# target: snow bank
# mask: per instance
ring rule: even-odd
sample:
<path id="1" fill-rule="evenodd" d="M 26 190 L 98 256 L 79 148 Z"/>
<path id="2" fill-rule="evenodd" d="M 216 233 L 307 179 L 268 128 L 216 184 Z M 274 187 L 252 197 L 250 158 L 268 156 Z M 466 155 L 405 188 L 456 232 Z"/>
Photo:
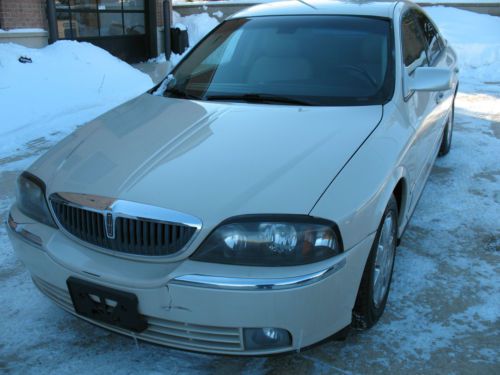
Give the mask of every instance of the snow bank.
<path id="1" fill-rule="evenodd" d="M 72 41 L 61 41 L 41 49 L 31 49 L 15 44 L 0 44 L 0 109 L 1 113 L 0 132 L 0 158 L 7 156 L 30 140 L 43 137 L 47 139 L 60 139 L 62 135 L 70 133 L 78 126 L 149 89 L 153 84 L 150 78 L 107 52 L 91 44 Z M 32 63 L 23 64 L 18 61 L 21 56 L 32 58 Z"/>
<path id="2" fill-rule="evenodd" d="M 181 55 L 172 54 L 170 60 L 171 66 L 174 67 L 189 51 L 195 45 L 209 32 L 219 24 L 219 21 L 205 13 L 192 15 L 183 17 L 178 13 L 174 11 L 173 14 L 173 24 L 176 27 L 188 29 L 189 42 L 190 48 Z M 166 61 L 165 54 L 163 53 L 158 57 L 149 61 L 161 63 Z"/>
<path id="3" fill-rule="evenodd" d="M 461 83 L 496 82 L 500 81 L 500 17 L 491 16 L 453 8 L 440 6 L 426 7 L 425 10 L 436 23 L 442 33 L 459 55 L 459 62 L 461 69 Z"/>
<path id="4" fill-rule="evenodd" d="M 7 29 L 9 30 L 0 29 L 0 33 L 28 33 L 45 32 L 45 30 L 40 28 L 17 28 L 15 29 Z"/>
<path id="5" fill-rule="evenodd" d="M 173 23 L 185 25 L 188 31 L 190 45 L 191 47 L 195 45 L 209 32 L 219 24 L 219 22 L 217 19 L 210 16 L 206 13 L 192 15 L 183 17 L 178 13 L 174 11 L 173 14 Z"/>

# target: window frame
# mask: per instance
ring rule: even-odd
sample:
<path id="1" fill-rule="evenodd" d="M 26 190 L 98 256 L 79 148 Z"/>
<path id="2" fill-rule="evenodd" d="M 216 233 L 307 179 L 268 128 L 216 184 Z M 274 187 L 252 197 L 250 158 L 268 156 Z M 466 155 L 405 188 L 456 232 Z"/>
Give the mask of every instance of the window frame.
<path id="1" fill-rule="evenodd" d="M 400 42 L 401 64 L 402 78 L 401 83 L 403 100 L 406 102 L 414 95 L 415 91 L 413 90 L 408 90 L 408 94 L 406 91 L 405 77 L 406 73 L 410 78 L 416 69 L 423 66 L 430 66 L 430 63 L 428 55 L 428 44 L 426 39 L 422 32 L 421 28 L 418 23 L 414 12 L 417 8 L 413 7 L 409 7 L 402 11 L 399 22 L 400 34 L 399 32 Z M 424 45 L 425 60 L 422 64 L 418 65 L 414 64 L 416 60 L 409 66 L 407 67 L 404 60 L 404 35 L 403 20 L 408 13 L 415 23 L 417 28 L 417 32 L 418 38 L 420 38 Z"/>
<path id="2" fill-rule="evenodd" d="M 429 62 L 429 66 L 435 66 L 435 63 L 439 60 L 443 53 L 446 47 L 438 29 L 434 22 L 421 10 L 417 8 L 414 8 L 415 12 L 414 16 L 417 22 L 417 26 L 420 26 L 421 33 L 425 32 L 419 24 L 418 20 L 418 16 L 423 17 L 424 22 L 431 24 L 433 28 L 438 46 L 439 48 L 439 52 L 433 56 L 431 56 L 430 45 L 424 33 L 423 36 L 424 40 L 426 43 L 427 58 Z"/>
<path id="3" fill-rule="evenodd" d="M 407 70 L 409 75 L 413 73 L 415 69 L 422 66 L 429 65 L 428 44 L 425 37 L 422 33 L 421 29 L 414 14 L 415 8 L 412 7 L 407 9 L 402 13 L 400 21 L 400 30 L 401 50 L 402 64 L 403 68 Z M 404 18 L 409 14 L 416 26 L 417 30 L 417 37 L 423 42 L 425 55 L 425 60 L 422 64 L 418 65 L 414 63 L 418 60 L 414 60 L 411 64 L 407 66 L 405 62 L 405 43 L 403 22 Z"/>
<path id="4" fill-rule="evenodd" d="M 122 1 L 120 1 L 120 7 L 115 9 L 102 9 L 100 0 L 90 0 L 93 5 L 86 8 L 75 8 L 75 5 L 72 5 L 70 0 L 68 0 L 67 8 L 59 7 L 55 6 L 55 10 L 57 33 L 57 40 L 87 40 L 135 36 L 126 33 L 125 14 L 142 14 L 144 18 L 144 32 L 138 35 L 147 35 L 149 31 L 148 19 L 149 5 L 148 0 L 144 0 L 143 9 L 127 9 Z M 75 14 L 92 14 L 97 16 L 97 35 L 93 35 L 81 36 L 76 34 L 75 27 Z M 115 35 L 103 35 L 101 31 L 101 14 L 116 14 L 120 16 L 122 33 Z M 70 18 L 68 18 L 70 37 L 61 37 L 59 27 L 57 23 L 57 16 L 60 14 L 65 14 Z"/>
<path id="5" fill-rule="evenodd" d="M 389 17 L 366 15 L 339 15 L 333 14 L 311 15 L 300 14 L 298 15 L 280 15 L 268 16 L 271 17 L 303 17 L 307 16 L 314 17 L 356 17 L 387 21 L 389 26 L 388 35 L 388 58 L 386 70 L 386 77 L 385 81 L 388 89 L 384 100 L 379 103 L 360 104 L 316 105 L 317 107 L 328 106 L 336 107 L 337 106 L 354 106 L 377 105 L 385 105 L 393 100 L 396 92 L 397 78 L 396 76 L 397 72 L 397 54 L 396 35 L 394 23 L 394 19 Z M 260 16 L 244 16 L 242 17 L 231 17 L 223 21 L 207 34 L 191 48 L 182 58 L 171 71 L 170 74 L 174 75 L 182 65 L 196 50 L 198 46 L 204 43 L 206 39 L 207 39 L 227 22 L 232 21 L 256 18 Z M 148 91 L 151 94 L 155 92 L 161 85 L 163 81 L 162 81 Z"/>

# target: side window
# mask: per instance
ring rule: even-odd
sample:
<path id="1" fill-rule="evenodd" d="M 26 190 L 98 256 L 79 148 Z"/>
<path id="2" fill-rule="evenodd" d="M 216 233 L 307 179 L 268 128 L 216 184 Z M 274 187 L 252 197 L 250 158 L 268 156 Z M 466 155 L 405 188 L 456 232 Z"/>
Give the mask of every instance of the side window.
<path id="1" fill-rule="evenodd" d="M 442 49 L 442 42 L 436 29 L 432 22 L 420 11 L 416 11 L 417 22 L 426 40 L 428 47 L 428 56 L 431 63 L 433 63 L 440 53 Z"/>
<path id="2" fill-rule="evenodd" d="M 427 63 L 426 48 L 426 44 L 422 37 L 421 33 L 411 10 L 403 14 L 402 23 L 403 55 L 404 64 L 411 71 L 415 68 L 423 65 Z"/>

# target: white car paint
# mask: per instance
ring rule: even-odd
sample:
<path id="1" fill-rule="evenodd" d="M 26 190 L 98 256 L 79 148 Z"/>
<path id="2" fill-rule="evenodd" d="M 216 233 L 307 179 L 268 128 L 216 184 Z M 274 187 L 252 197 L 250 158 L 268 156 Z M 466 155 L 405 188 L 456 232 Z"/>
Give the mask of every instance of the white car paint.
<path id="1" fill-rule="evenodd" d="M 453 72 L 451 87 L 440 91 L 411 91 L 405 83 L 417 78 L 403 66 L 401 49 L 396 48 L 396 82 L 392 100 L 385 105 L 358 107 L 311 107 L 207 102 L 163 98 L 145 94 L 100 117 L 68 137 L 28 169 L 47 185 L 46 196 L 59 192 L 83 193 L 152 205 L 185 213 L 201 220 L 203 228 L 183 251 L 161 259 L 115 254 L 75 240 L 64 232 L 35 222 L 13 206 L 10 236 L 19 255 L 30 271 L 40 289 L 68 311 L 74 313 L 66 286 L 67 277 L 75 276 L 102 285 L 134 293 L 139 301 L 139 309 L 156 329 L 137 334 L 99 322 L 93 322 L 112 330 L 151 341 L 186 349 L 231 354 L 267 354 L 301 348 L 320 341 L 348 325 L 364 267 L 386 205 L 398 185 L 401 190 L 399 230 L 401 236 L 422 191 L 438 151 L 446 120 L 450 114 L 457 85 L 456 55 L 448 45 L 436 65 Z M 346 251 L 339 256 L 316 263 L 291 267 L 247 267 L 197 262 L 188 259 L 210 232 L 222 221 L 232 216 L 258 213 L 287 213 L 308 215 L 332 220 L 338 225 Z M 347 2 L 315 1 L 307 5 L 296 1 L 267 4 L 246 10 L 234 17 L 297 14 L 349 14 L 393 18 L 395 46 L 401 46 L 401 15 L 413 5 L 406 2 Z M 175 282 L 175 278 L 187 275 L 208 275 L 212 277 L 266 280 L 273 279 L 288 280 L 336 266 L 335 272 L 310 284 L 279 290 L 258 290 L 252 291 L 201 287 Z M 245 351 L 240 334 L 245 327 L 276 327 L 288 330 L 293 338 L 291 347 Z M 199 336 L 204 334 L 219 338 L 225 332 L 241 344 L 200 343 Z M 22 235 L 28 232 L 38 237 L 43 245 L 38 246 Z"/>

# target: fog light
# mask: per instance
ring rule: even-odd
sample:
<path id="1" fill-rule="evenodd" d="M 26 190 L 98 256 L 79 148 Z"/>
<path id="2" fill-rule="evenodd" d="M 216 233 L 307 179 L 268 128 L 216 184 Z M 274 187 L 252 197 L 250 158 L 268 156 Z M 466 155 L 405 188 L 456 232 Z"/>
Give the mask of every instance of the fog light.
<path id="1" fill-rule="evenodd" d="M 291 346 L 292 341 L 290 333 L 286 330 L 277 328 L 248 328 L 244 330 L 244 341 L 246 350 L 253 350 L 284 347 Z"/>

